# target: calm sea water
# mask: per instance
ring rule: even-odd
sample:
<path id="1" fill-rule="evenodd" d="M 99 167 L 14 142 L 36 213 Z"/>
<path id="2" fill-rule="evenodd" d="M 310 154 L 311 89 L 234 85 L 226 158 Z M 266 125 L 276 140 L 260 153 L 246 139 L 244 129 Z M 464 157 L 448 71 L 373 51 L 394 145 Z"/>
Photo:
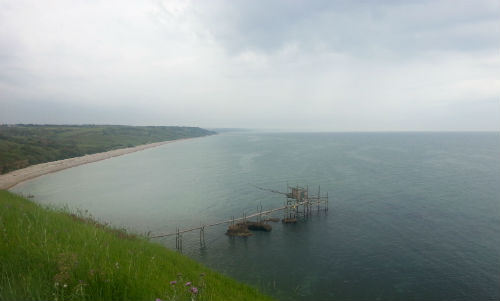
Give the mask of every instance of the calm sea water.
<path id="1" fill-rule="evenodd" d="M 282 206 L 283 196 L 255 189 L 254 185 L 285 191 L 287 183 L 320 187 L 330 195 L 330 210 L 293 225 L 274 223 L 271 233 L 258 233 L 248 238 L 231 238 L 224 235 L 227 226 L 218 226 L 205 231 L 206 247 L 200 248 L 198 232 L 184 235 L 183 253 L 219 271 L 260 288 L 264 292 L 285 300 L 498 300 L 500 276 L 500 142 L 498 133 L 240 133 L 214 136 L 180 142 L 47 175 L 17 187 L 13 191 L 33 195 L 39 203 L 89 210 L 98 219 L 142 233 L 149 231 L 160 233 L 173 231 L 177 227 L 194 226 L 255 211 L 261 203 L 264 209 Z M 175 247 L 175 238 L 157 240 L 170 247 Z"/>

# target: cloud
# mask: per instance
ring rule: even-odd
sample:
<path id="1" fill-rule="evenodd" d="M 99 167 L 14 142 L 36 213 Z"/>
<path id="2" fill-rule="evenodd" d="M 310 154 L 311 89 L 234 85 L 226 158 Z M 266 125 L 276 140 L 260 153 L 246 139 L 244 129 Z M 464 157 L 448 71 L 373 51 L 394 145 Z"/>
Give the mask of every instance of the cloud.
<path id="1" fill-rule="evenodd" d="M 499 130 L 499 74 L 500 22 L 497 1 L 230 1 L 46 1 L 0 1 L 0 118 L 0 122 L 80 123 L 181 124 L 211 127 L 238 127 L 325 130 Z"/>
<path id="2" fill-rule="evenodd" d="M 498 1 L 483 1 L 305 1 L 218 1 L 215 5 L 211 2 L 205 2 L 203 7 L 198 7 L 199 14 L 214 38 L 221 42 L 229 53 L 239 53 L 247 50 L 272 52 L 296 43 L 303 49 L 318 49 L 330 51 L 354 53 L 363 56 L 387 52 L 391 55 L 416 54 L 421 51 L 450 49 L 454 50 L 485 47 L 498 48 Z"/>

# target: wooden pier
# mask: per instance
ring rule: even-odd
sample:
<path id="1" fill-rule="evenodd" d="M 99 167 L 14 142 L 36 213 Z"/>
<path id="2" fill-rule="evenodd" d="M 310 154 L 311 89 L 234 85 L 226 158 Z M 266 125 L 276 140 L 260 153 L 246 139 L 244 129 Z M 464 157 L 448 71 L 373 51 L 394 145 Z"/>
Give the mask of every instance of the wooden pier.
<path id="1" fill-rule="evenodd" d="M 258 222 L 262 223 L 262 216 L 268 216 L 274 212 L 283 211 L 284 213 L 282 221 L 284 223 L 296 223 L 298 219 L 305 218 L 311 215 L 315 208 L 318 213 L 321 210 L 328 211 L 328 192 L 325 196 L 321 196 L 319 186 L 317 195 L 310 195 L 308 187 L 290 186 L 287 185 L 287 193 L 258 187 L 259 189 L 281 194 L 285 195 L 286 199 L 282 207 L 266 210 L 262 210 L 262 205 L 258 211 L 258 212 L 248 215 L 245 214 L 241 217 L 235 218 L 234 216 L 230 219 L 225 220 L 184 229 L 177 228 L 175 232 L 150 236 L 150 238 L 159 238 L 172 236 L 176 235 L 176 249 L 182 251 L 182 234 L 198 230 L 200 231 L 200 245 L 203 246 L 205 245 L 204 235 L 205 229 L 211 227 L 223 224 L 229 224 L 234 226 L 237 223 L 245 223 L 251 218 L 258 218 Z"/>

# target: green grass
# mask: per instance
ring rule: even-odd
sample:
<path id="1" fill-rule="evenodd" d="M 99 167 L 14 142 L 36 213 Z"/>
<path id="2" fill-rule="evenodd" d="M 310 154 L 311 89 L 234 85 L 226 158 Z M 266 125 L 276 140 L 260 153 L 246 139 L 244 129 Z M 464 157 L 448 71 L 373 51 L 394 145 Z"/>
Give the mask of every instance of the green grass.
<path id="1" fill-rule="evenodd" d="M 130 147 L 142 144 L 186 138 L 205 136 L 215 133 L 207 130 L 195 127 L 151 126 L 88 125 L 18 125 L 12 126 L 0 125 L 0 174 L 35 164 L 90 154 L 121 148 Z"/>
<path id="2" fill-rule="evenodd" d="M 136 236 L 98 224 L 92 220 L 58 210 L 44 208 L 22 197 L 0 190 L 0 300 L 154 300 L 158 298 L 165 300 L 245 300 L 271 300 L 255 289 L 211 270 L 196 262 L 174 251 L 167 249 L 161 245 L 149 242 L 145 238 Z M 197 295 L 191 294 L 185 284 L 189 280 L 200 290 Z M 175 286 L 168 283 L 173 280 L 179 281 Z"/>

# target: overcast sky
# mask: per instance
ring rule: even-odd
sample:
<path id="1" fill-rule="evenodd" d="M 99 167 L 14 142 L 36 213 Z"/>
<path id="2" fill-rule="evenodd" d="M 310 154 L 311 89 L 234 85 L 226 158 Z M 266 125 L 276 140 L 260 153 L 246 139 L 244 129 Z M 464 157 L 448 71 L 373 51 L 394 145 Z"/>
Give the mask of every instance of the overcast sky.
<path id="1" fill-rule="evenodd" d="M 500 9 L 498 0 L 402 1 L 234 1 L 120 1 L 74 0 L 48 1 L 0 0 L 0 123 L 21 123 L 171 125 L 188 125 L 206 127 L 232 127 L 330 131 L 479 130 L 500 130 Z"/>

